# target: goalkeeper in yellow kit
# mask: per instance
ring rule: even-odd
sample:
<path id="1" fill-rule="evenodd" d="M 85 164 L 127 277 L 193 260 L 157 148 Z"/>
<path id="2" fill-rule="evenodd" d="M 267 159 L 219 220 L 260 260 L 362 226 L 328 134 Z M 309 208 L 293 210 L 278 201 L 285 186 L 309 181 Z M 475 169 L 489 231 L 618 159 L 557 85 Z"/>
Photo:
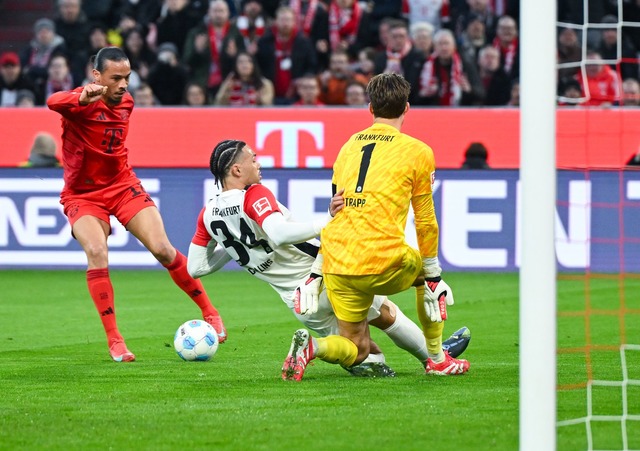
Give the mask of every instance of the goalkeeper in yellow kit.
<path id="1" fill-rule="evenodd" d="M 454 301 L 451 289 L 441 278 L 441 270 L 437 256 L 439 230 L 434 208 L 432 192 L 435 170 L 433 151 L 424 143 L 399 131 L 409 109 L 408 98 L 411 86 L 402 76 L 390 73 L 373 76 L 366 89 L 370 99 L 369 109 L 374 119 L 372 126 L 353 135 L 342 147 L 334 165 L 333 180 L 334 192 L 342 192 L 344 207 L 321 232 L 322 271 L 313 272 L 307 284 L 309 292 L 302 291 L 300 295 L 301 311 L 313 312 L 317 307 L 313 302 L 318 297 L 308 293 L 321 287 L 323 279 L 338 322 L 340 334 L 319 338 L 311 337 L 307 329 L 300 329 L 294 333 L 290 350 L 281 370 L 284 379 L 301 380 L 308 362 L 316 357 L 348 368 L 363 361 L 369 353 L 369 333 L 367 313 L 375 295 L 391 295 L 415 286 L 418 314 L 427 343 L 429 355 L 426 365 L 427 374 L 447 375 L 462 374 L 468 370 L 470 362 L 452 357 L 442 350 L 442 335 L 447 305 L 452 305 Z M 407 245 L 404 232 L 410 204 L 414 211 L 419 251 Z"/>

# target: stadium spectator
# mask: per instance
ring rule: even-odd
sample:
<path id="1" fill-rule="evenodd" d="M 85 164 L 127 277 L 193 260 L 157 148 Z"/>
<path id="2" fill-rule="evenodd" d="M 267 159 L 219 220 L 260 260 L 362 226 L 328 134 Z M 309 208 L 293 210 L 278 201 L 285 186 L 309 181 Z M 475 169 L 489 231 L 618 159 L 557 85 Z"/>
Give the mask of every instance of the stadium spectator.
<path id="1" fill-rule="evenodd" d="M 137 26 L 123 34 L 123 49 L 130 62 L 132 70 L 138 73 L 141 80 L 145 81 L 148 79 L 150 68 L 154 66 L 157 61 L 157 54 L 148 47 L 143 30 L 140 26 Z"/>
<path id="2" fill-rule="evenodd" d="M 433 53 L 433 42 L 434 26 L 427 22 L 418 22 L 412 24 L 410 28 L 410 33 L 414 48 L 422 53 L 423 58 L 426 59 Z"/>
<path id="3" fill-rule="evenodd" d="M 162 105 L 181 105 L 184 89 L 188 80 L 188 72 L 180 63 L 176 46 L 169 41 L 159 46 L 157 62 L 151 69 L 148 78 L 148 82 L 156 96 Z"/>
<path id="4" fill-rule="evenodd" d="M 396 73 L 402 75 L 410 83 L 412 90 L 410 97 L 410 102 L 414 101 L 418 94 L 420 75 L 424 60 L 422 53 L 414 48 L 409 38 L 407 26 L 403 21 L 399 20 L 389 23 L 389 31 L 388 44 L 386 50 L 378 52 L 375 58 L 375 73 Z"/>
<path id="5" fill-rule="evenodd" d="M 515 20 L 508 16 L 503 16 L 498 20 L 496 36 L 493 42 L 494 47 L 500 51 L 500 66 L 511 80 L 519 77 L 519 63 L 520 53 L 519 46 L 517 25 Z"/>
<path id="6" fill-rule="evenodd" d="M 21 63 L 18 54 L 14 52 L 8 51 L 0 55 L 0 107 L 12 106 L 17 105 L 17 100 L 20 90 L 33 90 L 33 85 L 29 79 L 21 72 Z"/>
<path id="7" fill-rule="evenodd" d="M 36 106 L 35 98 L 35 94 L 31 90 L 25 89 L 19 89 L 17 93 L 15 106 L 24 108 L 28 108 Z"/>
<path id="8" fill-rule="evenodd" d="M 377 51 L 385 50 L 388 46 L 389 42 L 389 36 L 390 26 L 399 20 L 392 18 L 384 18 L 379 22 L 377 30 L 371 34 L 367 44 L 366 41 L 361 44 L 364 46 L 373 48 Z"/>
<path id="9" fill-rule="evenodd" d="M 515 107 L 520 107 L 520 84 L 519 79 L 514 79 L 511 83 L 510 98 L 506 106 Z"/>
<path id="10" fill-rule="evenodd" d="M 189 0 L 164 0 L 164 5 L 161 11 L 160 17 L 156 20 L 156 32 L 155 45 L 159 46 L 164 43 L 169 42 L 174 44 L 178 50 L 178 57 L 182 59 L 185 45 L 189 31 L 196 26 L 202 21 L 202 17 L 196 9 L 190 7 Z"/>
<path id="11" fill-rule="evenodd" d="M 558 106 L 576 106 L 582 101 L 582 97 L 581 86 L 577 79 L 569 79 L 564 81 L 559 84 L 559 93 Z"/>
<path id="12" fill-rule="evenodd" d="M 201 107 L 210 105 L 207 89 L 204 86 L 194 82 L 190 82 L 186 84 L 183 100 L 183 105 L 194 107 Z"/>
<path id="13" fill-rule="evenodd" d="M 458 40 L 459 44 L 459 54 L 465 59 L 469 61 L 477 62 L 480 50 L 487 44 L 485 24 L 479 15 L 468 15 L 466 25 Z"/>
<path id="14" fill-rule="evenodd" d="M 210 1 L 208 13 L 203 22 L 190 30 L 186 42 L 185 51 L 183 60 L 190 69 L 190 80 L 206 86 L 211 97 L 215 97 L 222 82 L 232 69 L 237 53 L 244 50 L 244 39 L 236 25 L 230 21 L 229 10 L 227 3 L 221 0 Z"/>
<path id="15" fill-rule="evenodd" d="M 252 275 L 270 284 L 297 320 L 321 336 L 338 333 L 337 321 L 325 290 L 316 283 L 309 286 L 304 283 L 318 270 L 316 256 L 302 251 L 297 243 L 303 242 L 307 251 L 317 251 L 319 243 L 315 238 L 323 221 L 301 223 L 293 220 L 288 210 L 279 203 L 271 191 L 260 183 L 260 166 L 255 160 L 255 154 L 245 142 L 234 140 L 225 140 L 216 145 L 210 157 L 210 169 L 216 184 L 221 190 L 220 194 L 211 199 L 198 217 L 196 232 L 189 247 L 188 268 L 191 275 L 197 278 L 216 272 L 228 262 L 240 256 L 241 265 Z M 420 329 L 390 300 L 383 296 L 377 296 L 369 313 L 370 323 L 384 331 L 398 347 L 407 351 L 424 364 L 428 358 L 425 339 Z M 376 368 L 368 367 L 369 362 L 384 363 L 384 356 L 376 345 L 367 359 L 367 363 L 358 369 L 346 369 L 355 375 L 391 376 L 391 373 L 370 374 Z M 270 244 L 269 249 L 249 244 L 244 238 L 247 229 L 255 237 L 264 237 Z M 208 231 L 211 222 L 222 223 L 231 234 L 220 240 L 217 234 Z M 245 205 L 242 214 L 220 215 L 210 212 L 221 211 L 230 204 Z M 317 311 L 301 314 L 301 307 L 306 307 L 307 292 L 310 297 L 317 296 Z M 336 195 L 330 203 L 330 211 L 335 214 L 343 199 Z M 261 199 L 268 207 L 258 211 L 248 206 L 254 204 L 254 199 Z M 269 260 L 269 267 L 258 273 L 249 269 Z M 299 300 L 299 306 L 295 307 L 296 296 Z M 465 344 L 457 350 L 464 350 Z M 309 305 L 310 310 L 316 305 Z"/>
<path id="16" fill-rule="evenodd" d="M 259 38 L 263 36 L 267 26 L 268 18 L 264 15 L 262 3 L 256 0 L 249 0 L 243 2 L 242 14 L 237 17 L 235 22 L 238 29 L 244 40 L 244 47 L 250 54 L 254 55 L 257 51 L 257 42 Z"/>
<path id="17" fill-rule="evenodd" d="M 37 20 L 34 24 L 34 37 L 30 42 L 28 46 L 24 48 L 21 54 L 21 59 L 23 70 L 34 87 L 43 85 L 48 75 L 48 65 L 50 57 L 54 53 L 66 53 L 66 48 L 63 38 L 55 33 L 55 25 L 53 21 L 46 18 L 42 18 Z"/>
<path id="18" fill-rule="evenodd" d="M 326 105 L 320 100 L 320 86 L 317 77 L 313 74 L 309 74 L 298 78 L 295 82 L 298 100 L 292 104 L 295 106 L 317 107 Z"/>
<path id="19" fill-rule="evenodd" d="M 320 83 L 320 95 L 319 100 L 323 103 L 329 105 L 346 105 L 346 88 L 348 83 L 353 80 L 365 84 L 369 81 L 366 76 L 354 73 L 350 67 L 348 53 L 344 50 L 336 50 L 331 53 L 329 69 L 317 76 Z"/>
<path id="20" fill-rule="evenodd" d="M 119 19 L 119 0 L 102 0 L 98 1 L 86 0 L 81 3 L 81 8 L 90 23 L 105 29 L 112 28 L 116 25 Z"/>
<path id="21" fill-rule="evenodd" d="M 376 295 L 391 295 L 416 286 L 416 303 L 429 354 L 426 364 L 426 373 L 437 375 L 464 374 L 469 368 L 468 361 L 455 359 L 442 350 L 442 334 L 447 305 L 453 304 L 453 290 L 442 280 L 438 254 L 438 226 L 434 211 L 432 185 L 435 166 L 433 151 L 425 144 L 400 132 L 409 107 L 410 85 L 396 73 L 377 75 L 370 81 L 367 90 L 371 101 L 369 109 L 373 116 L 373 124 L 350 138 L 342 147 L 334 164 L 332 182 L 335 192 L 345 198 L 345 205 L 322 230 L 322 276 L 338 322 L 339 335 L 315 338 L 305 329 L 299 329 L 294 334 L 289 352 L 284 362 L 282 375 L 285 380 L 301 380 L 308 364 L 314 357 L 349 368 L 362 362 L 371 353 L 367 316 Z M 404 224 L 410 205 L 414 211 L 419 250 L 410 247 L 405 240 Z M 308 286 L 321 276 L 312 270 L 311 280 L 304 283 Z M 351 199 L 357 205 L 346 203 L 346 199 Z M 366 211 L 357 206 L 367 204 Z M 390 225 L 381 230 L 380 224 Z M 366 166 L 366 178 L 362 173 Z"/>
<path id="22" fill-rule="evenodd" d="M 133 29 L 138 28 L 144 29 L 143 36 L 145 42 L 153 40 L 154 44 L 156 35 L 151 33 L 147 35 L 146 28 L 136 22 L 136 20 L 130 15 L 125 14 L 120 17 L 117 27 L 107 30 L 107 38 L 110 45 L 119 47 L 123 47 L 124 45 L 125 36 Z M 154 29 L 155 31 L 155 24 Z"/>
<path id="23" fill-rule="evenodd" d="M 48 133 L 44 132 L 37 133 L 29 153 L 27 160 L 23 161 L 18 164 L 19 167 L 35 168 L 54 167 L 61 167 L 60 162 L 56 155 L 57 147 L 54 137 Z M 24 107 L 29 107 L 25 105 Z"/>
<path id="24" fill-rule="evenodd" d="M 146 29 L 160 17 L 162 5 L 162 2 L 155 0 L 120 0 L 121 4 L 118 11 L 119 11 L 118 17 L 121 19 L 126 16 L 134 20 L 135 23 Z"/>
<path id="25" fill-rule="evenodd" d="M 449 28 L 450 23 L 449 6 L 449 0 L 403 0 L 403 15 L 408 21 L 410 27 L 417 23 L 424 22 L 431 24 L 434 30 L 438 30 L 444 27 Z"/>
<path id="26" fill-rule="evenodd" d="M 508 76 L 500 66 L 500 52 L 494 47 L 489 45 L 480 50 L 478 58 L 478 69 L 481 82 L 484 88 L 485 94 L 481 105 L 486 106 L 499 106 L 506 105 L 510 98 L 510 92 L 511 82 Z"/>
<path id="27" fill-rule="evenodd" d="M 557 43 L 558 56 L 557 63 L 561 64 L 578 63 L 582 60 L 582 48 L 576 32 L 574 29 L 567 27 L 561 29 L 558 34 L 558 45 Z M 558 81 L 564 81 L 574 78 L 580 69 L 579 63 L 573 67 L 563 67 L 558 70 Z"/>
<path id="28" fill-rule="evenodd" d="M 205 320 L 214 327 L 223 343 L 226 339 L 226 332 L 219 314 L 209 299 L 203 286 L 188 274 L 186 257 L 173 247 L 166 234 L 161 216 L 152 199 L 146 192 L 130 166 L 124 138 L 128 132 L 130 115 L 133 109 L 133 101 L 127 90 L 130 67 L 123 50 L 110 46 L 98 52 L 95 62 L 94 83 L 66 92 L 54 93 L 47 101 L 48 107 L 63 117 L 62 147 L 65 185 L 61 193 L 61 203 L 70 223 L 73 235 L 85 252 L 88 266 L 86 277 L 90 295 L 100 316 L 107 338 L 111 358 L 118 363 L 136 360 L 134 354 L 129 351 L 117 327 L 113 289 L 108 268 L 108 237 L 110 233 L 110 215 L 114 215 L 154 256 L 168 271 L 175 284 L 198 305 Z"/>
<path id="29" fill-rule="evenodd" d="M 366 96 L 366 86 L 359 82 L 355 81 L 350 81 L 346 88 L 346 104 L 349 106 L 365 106 L 368 104 L 368 100 Z"/>
<path id="30" fill-rule="evenodd" d="M 75 84 L 70 68 L 70 64 L 65 54 L 53 54 L 49 60 L 48 71 L 48 76 L 43 84 L 35 87 L 36 103 L 40 105 L 44 104 L 46 100 L 54 93 L 62 91 L 68 91 L 74 88 Z"/>
<path id="31" fill-rule="evenodd" d="M 623 81 L 622 86 L 622 105 L 626 107 L 640 107 L 640 84 L 637 79 L 633 78 L 628 78 Z"/>
<path id="32" fill-rule="evenodd" d="M 583 76 L 582 71 L 578 73 L 577 78 L 580 84 L 582 97 L 587 99 L 580 105 L 589 106 L 610 106 L 620 101 L 620 80 L 618 74 L 607 65 L 602 63 L 602 56 L 596 51 L 591 50 L 587 52 L 584 72 L 586 75 L 586 80 Z"/>
<path id="33" fill-rule="evenodd" d="M 483 22 L 486 36 L 485 37 L 487 42 L 491 42 L 494 38 L 496 33 L 496 26 L 498 22 L 498 17 L 493 10 L 489 0 L 467 0 L 466 10 L 463 12 L 456 18 L 455 29 L 456 36 L 459 38 L 466 29 L 471 20 L 480 20 Z"/>
<path id="34" fill-rule="evenodd" d="M 633 78 L 637 79 L 640 74 L 638 68 L 638 63 L 630 61 L 620 62 L 619 69 L 616 64 L 622 59 L 635 60 L 637 56 L 636 51 L 631 43 L 626 39 L 619 39 L 620 30 L 616 26 L 618 20 L 616 16 L 611 15 L 607 15 L 602 19 L 601 23 L 606 24 L 612 24 L 611 28 L 607 28 L 601 29 L 601 40 L 597 49 L 604 60 L 611 60 L 610 67 L 614 70 L 619 71 L 619 74 L 622 79 Z M 620 44 L 620 51 L 617 49 Z"/>
<path id="35" fill-rule="evenodd" d="M 82 0 L 58 0 L 57 5 L 57 12 L 55 22 L 55 30 L 64 40 L 71 71 L 73 75 L 74 80 L 81 80 L 84 75 L 84 70 L 85 64 L 90 55 L 89 44 L 89 36 L 91 25 L 86 15 L 81 9 Z"/>
<path id="36" fill-rule="evenodd" d="M 273 104 L 274 92 L 274 88 L 272 82 L 261 75 L 256 63 L 254 57 L 247 52 L 242 52 L 236 57 L 235 67 L 222 84 L 214 102 L 217 105 L 244 106 L 267 106 Z"/>
<path id="37" fill-rule="evenodd" d="M 136 90 L 132 90 L 132 94 L 134 101 L 136 107 L 151 107 L 160 106 L 161 104 L 155 95 L 152 88 L 147 84 L 143 82 Z"/>
<path id="38" fill-rule="evenodd" d="M 291 104 L 295 96 L 295 80 L 307 73 L 317 73 L 317 59 L 312 42 L 301 33 L 296 31 L 294 14 L 291 8 L 284 6 L 277 9 L 274 27 L 268 30 L 258 42 L 258 50 L 256 57 L 261 73 L 273 83 L 275 92 L 274 104 L 279 105 Z"/>
<path id="39" fill-rule="evenodd" d="M 388 30 L 388 25 L 402 18 L 402 4 L 403 0 L 372 0 L 367 4 L 368 16 L 368 31 L 364 30 L 365 34 L 369 37 L 369 42 L 363 42 L 362 46 L 368 46 L 383 50 L 389 46 L 386 40 L 386 33 Z"/>
<path id="40" fill-rule="evenodd" d="M 418 105 L 443 106 L 451 106 L 470 105 L 479 103 L 485 94 L 474 63 L 463 59 L 456 50 L 454 34 L 448 29 L 440 29 L 434 36 L 435 49 L 433 53 L 424 64 L 420 75 L 419 92 L 415 102 Z"/>
<path id="41" fill-rule="evenodd" d="M 89 37 L 88 54 L 93 55 L 97 53 L 101 48 L 109 46 L 110 44 L 108 40 L 107 31 L 105 27 L 101 25 L 92 25 L 89 32 Z"/>
<path id="42" fill-rule="evenodd" d="M 328 19 L 329 27 L 329 35 L 330 53 L 339 50 L 347 51 L 351 58 L 355 58 L 359 50 L 364 47 L 369 39 L 368 34 L 370 28 L 368 12 L 360 6 L 359 2 L 355 0 L 331 0 L 329 7 L 329 15 Z"/>
<path id="43" fill-rule="evenodd" d="M 373 48 L 369 47 L 365 47 L 359 51 L 357 59 L 353 65 L 353 72 L 364 77 L 367 81 L 371 79 L 375 74 L 375 62 L 376 52 Z"/>
<path id="44" fill-rule="evenodd" d="M 319 67 L 323 68 L 327 67 L 330 52 L 329 41 L 329 21 L 327 7 L 329 1 L 324 2 L 319 0 L 289 0 L 289 6 L 294 13 L 296 28 L 300 32 L 311 41 L 315 49 Z"/>
<path id="45" fill-rule="evenodd" d="M 464 155 L 465 159 L 461 167 L 463 169 L 489 169 L 488 160 L 488 151 L 484 144 L 479 142 L 472 142 L 467 148 Z"/>

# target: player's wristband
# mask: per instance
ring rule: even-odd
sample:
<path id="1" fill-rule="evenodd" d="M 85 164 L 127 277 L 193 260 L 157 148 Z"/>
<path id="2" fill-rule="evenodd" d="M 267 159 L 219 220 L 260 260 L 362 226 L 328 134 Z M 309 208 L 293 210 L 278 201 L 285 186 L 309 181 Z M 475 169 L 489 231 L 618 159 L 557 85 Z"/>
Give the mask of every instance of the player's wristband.
<path id="1" fill-rule="evenodd" d="M 425 278 L 433 278 L 440 277 L 441 273 L 441 268 L 437 257 L 432 257 L 428 258 L 426 256 L 423 260 L 423 270 Z"/>

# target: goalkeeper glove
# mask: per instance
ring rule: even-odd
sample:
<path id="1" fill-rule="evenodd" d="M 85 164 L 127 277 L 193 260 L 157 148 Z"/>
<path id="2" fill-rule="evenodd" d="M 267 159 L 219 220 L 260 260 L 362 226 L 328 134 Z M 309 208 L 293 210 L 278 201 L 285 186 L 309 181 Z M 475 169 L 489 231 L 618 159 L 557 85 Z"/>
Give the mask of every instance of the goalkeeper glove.
<path id="1" fill-rule="evenodd" d="M 312 315 L 318 311 L 319 300 L 319 296 L 323 288 L 323 278 L 322 273 L 323 255 L 319 252 L 310 270 L 310 274 L 307 280 L 301 285 L 296 288 L 294 296 L 294 309 L 295 313 L 303 315 Z"/>
<path id="2" fill-rule="evenodd" d="M 451 288 L 439 277 L 426 278 L 425 283 L 425 289 L 424 300 L 425 312 L 432 322 L 441 322 L 447 319 L 447 315 L 446 306 L 455 304 Z"/>
<path id="3" fill-rule="evenodd" d="M 323 278 L 321 274 L 311 273 L 305 283 L 297 287 L 295 291 L 294 302 L 294 309 L 295 313 L 303 315 L 312 315 L 318 311 L 319 300 L 319 296 L 323 288 Z"/>

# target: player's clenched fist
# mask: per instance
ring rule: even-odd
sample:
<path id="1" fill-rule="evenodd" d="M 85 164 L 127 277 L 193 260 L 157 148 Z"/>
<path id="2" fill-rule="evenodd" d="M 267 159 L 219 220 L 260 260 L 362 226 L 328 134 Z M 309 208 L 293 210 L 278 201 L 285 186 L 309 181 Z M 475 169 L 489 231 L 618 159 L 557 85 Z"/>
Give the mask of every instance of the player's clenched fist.
<path id="1" fill-rule="evenodd" d="M 95 83 L 91 83 L 86 85 L 83 89 L 80 95 L 79 100 L 80 105 L 86 105 L 94 102 L 100 99 L 101 96 L 107 92 L 107 87 Z"/>

